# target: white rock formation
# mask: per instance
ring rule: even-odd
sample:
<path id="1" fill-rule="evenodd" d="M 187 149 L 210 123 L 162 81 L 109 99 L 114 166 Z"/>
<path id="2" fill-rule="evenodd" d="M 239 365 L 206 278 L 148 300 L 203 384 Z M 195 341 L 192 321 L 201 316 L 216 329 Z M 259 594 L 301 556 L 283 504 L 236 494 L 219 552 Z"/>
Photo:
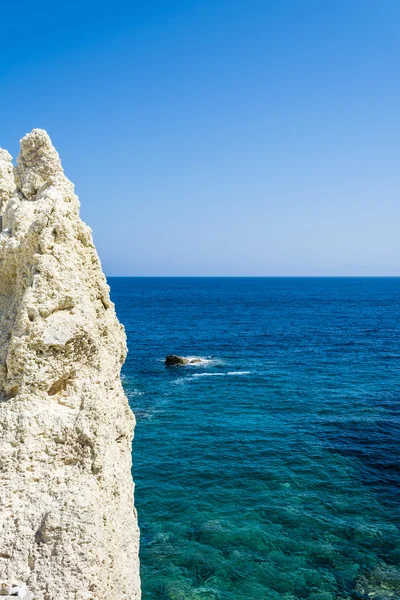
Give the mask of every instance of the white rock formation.
<path id="1" fill-rule="evenodd" d="M 79 219 L 79 203 L 71 183 L 64 175 L 59 157 L 45 131 L 36 129 L 21 140 L 21 152 L 14 171 L 9 153 L 0 149 L 0 475 L 0 596 L 13 587 L 19 587 L 39 600 L 140 599 L 138 550 L 139 534 L 133 502 L 133 484 L 131 474 L 131 444 L 135 422 L 121 385 L 120 370 L 126 355 L 125 333 L 117 319 L 89 228 Z"/>

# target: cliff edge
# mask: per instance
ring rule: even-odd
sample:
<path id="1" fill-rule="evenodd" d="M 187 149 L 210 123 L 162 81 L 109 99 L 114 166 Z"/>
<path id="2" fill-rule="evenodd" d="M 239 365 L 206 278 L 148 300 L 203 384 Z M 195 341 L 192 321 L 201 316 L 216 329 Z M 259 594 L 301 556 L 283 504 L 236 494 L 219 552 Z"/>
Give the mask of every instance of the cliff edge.
<path id="1" fill-rule="evenodd" d="M 21 597 L 49 600 L 140 599 L 138 550 L 139 538 L 136 514 L 133 505 L 133 484 L 131 474 L 131 447 L 134 419 L 121 385 L 120 370 L 126 355 L 125 332 L 117 319 L 89 228 L 79 218 L 79 203 L 72 184 L 64 174 L 59 157 L 45 131 L 36 129 L 22 139 L 17 165 L 14 169 L 8 152 L 0 150 L 0 564 L 1 594 L 11 594 L 9 587 L 16 586 Z"/>

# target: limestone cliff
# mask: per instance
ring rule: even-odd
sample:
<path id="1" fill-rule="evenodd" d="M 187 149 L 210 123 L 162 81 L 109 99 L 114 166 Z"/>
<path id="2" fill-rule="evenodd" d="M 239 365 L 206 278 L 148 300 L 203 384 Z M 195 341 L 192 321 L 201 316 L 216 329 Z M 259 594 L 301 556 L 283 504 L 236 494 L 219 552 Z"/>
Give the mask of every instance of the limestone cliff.
<path id="1" fill-rule="evenodd" d="M 79 219 L 79 203 L 71 183 L 64 174 L 59 157 L 45 131 L 35 130 L 21 139 L 21 153 L 13 170 L 9 153 L 0 149 L 0 472 L 0 570 L 1 594 L 7 594 L 11 585 L 20 585 L 20 595 L 33 596 L 38 600 L 139 599 L 140 595 L 138 552 L 139 533 L 133 503 L 133 484 L 131 476 L 131 444 L 135 422 L 121 385 L 120 370 L 126 355 L 125 333 L 117 319 L 89 228 Z"/>

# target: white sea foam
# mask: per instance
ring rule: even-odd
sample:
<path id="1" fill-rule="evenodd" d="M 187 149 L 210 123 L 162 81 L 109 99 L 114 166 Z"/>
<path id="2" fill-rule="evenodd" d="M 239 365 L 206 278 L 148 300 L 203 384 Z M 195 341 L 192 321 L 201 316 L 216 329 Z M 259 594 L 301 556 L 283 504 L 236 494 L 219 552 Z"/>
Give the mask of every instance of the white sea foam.
<path id="1" fill-rule="evenodd" d="M 251 373 L 250 371 L 230 371 L 232 372 L 228 372 L 227 375 L 236 375 L 238 376 L 243 375 L 247 375 Z"/>
<path id="2" fill-rule="evenodd" d="M 248 375 L 252 372 L 248 371 L 233 371 L 225 373 L 221 372 L 217 372 L 213 373 L 211 372 L 200 373 L 196 373 L 190 376 L 190 379 L 198 378 L 203 377 L 228 376 L 226 375 L 233 376 L 237 376 Z"/>
<path id="3" fill-rule="evenodd" d="M 183 358 L 189 361 L 188 366 L 203 366 L 212 364 L 214 362 L 212 358 L 207 357 L 195 356 L 184 356 Z"/>
<path id="4" fill-rule="evenodd" d="M 134 389 L 135 390 L 128 390 L 126 393 L 128 397 L 141 396 L 145 394 L 143 393 L 145 392 Z"/>
<path id="5" fill-rule="evenodd" d="M 192 375 L 191 378 L 208 377 L 219 376 L 223 376 L 226 374 L 222 373 L 218 372 L 219 373 L 197 373 Z"/>

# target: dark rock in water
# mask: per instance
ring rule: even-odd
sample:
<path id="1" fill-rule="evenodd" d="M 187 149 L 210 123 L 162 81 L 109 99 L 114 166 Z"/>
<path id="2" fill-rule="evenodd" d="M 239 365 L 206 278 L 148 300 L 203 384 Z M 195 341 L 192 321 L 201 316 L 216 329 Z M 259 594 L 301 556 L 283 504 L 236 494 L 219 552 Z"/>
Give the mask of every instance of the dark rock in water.
<path id="1" fill-rule="evenodd" d="M 181 365 L 185 365 L 189 363 L 189 359 L 175 355 L 170 355 L 166 357 L 165 364 L 171 366 Z"/>

